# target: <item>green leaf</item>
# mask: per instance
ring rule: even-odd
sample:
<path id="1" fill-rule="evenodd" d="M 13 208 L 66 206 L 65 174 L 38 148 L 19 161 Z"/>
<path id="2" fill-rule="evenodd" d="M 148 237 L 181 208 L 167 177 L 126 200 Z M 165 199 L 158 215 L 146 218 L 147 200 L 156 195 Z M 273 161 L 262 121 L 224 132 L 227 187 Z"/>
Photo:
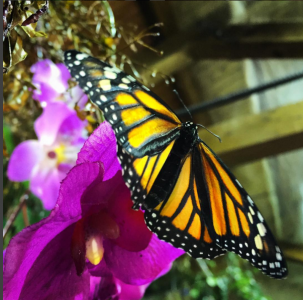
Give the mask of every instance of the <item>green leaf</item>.
<path id="1" fill-rule="evenodd" d="M 31 23 L 33 24 L 30 24 L 26 26 L 21 26 L 21 27 L 28 36 L 32 38 L 33 37 L 47 37 L 47 34 L 45 32 L 39 31 L 35 31 L 35 27 L 32 25 L 36 25 L 36 23 Z"/>
<path id="2" fill-rule="evenodd" d="M 11 50 L 10 39 L 8 36 L 3 43 L 3 67 L 8 68 L 10 68 L 11 64 Z"/>
<path id="3" fill-rule="evenodd" d="M 7 124 L 4 124 L 3 129 L 3 136 L 7 151 L 10 156 L 13 151 L 15 146 L 14 145 L 13 137 L 12 132 L 10 128 Z"/>
<path id="4" fill-rule="evenodd" d="M 21 36 L 17 35 L 17 37 L 12 53 L 12 67 L 21 61 L 23 61 L 27 56 L 27 54 L 23 48 L 23 42 Z"/>

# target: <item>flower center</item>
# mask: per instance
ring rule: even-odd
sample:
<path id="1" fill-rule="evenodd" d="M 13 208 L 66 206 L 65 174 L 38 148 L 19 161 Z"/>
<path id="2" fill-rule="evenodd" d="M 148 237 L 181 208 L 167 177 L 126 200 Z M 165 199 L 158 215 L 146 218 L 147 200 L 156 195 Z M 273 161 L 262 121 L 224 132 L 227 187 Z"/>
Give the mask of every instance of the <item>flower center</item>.
<path id="1" fill-rule="evenodd" d="M 90 236 L 89 238 L 86 242 L 86 258 L 94 265 L 98 265 L 101 261 L 103 257 L 104 254 L 103 239 L 101 235 Z"/>
<path id="2" fill-rule="evenodd" d="M 85 257 L 94 265 L 98 265 L 103 258 L 104 254 L 103 240 L 107 238 L 110 239 L 115 239 L 119 237 L 120 233 L 119 227 L 115 220 L 110 216 L 106 210 L 102 210 L 97 213 L 89 215 L 81 219 L 77 222 L 73 233 L 71 247 L 72 256 L 76 266 L 77 274 L 81 275 L 84 270 L 85 266 Z"/>
<path id="3" fill-rule="evenodd" d="M 47 154 L 50 159 L 55 159 L 57 156 L 55 151 L 49 151 Z"/>
<path id="4" fill-rule="evenodd" d="M 65 161 L 66 159 L 65 155 L 64 151 L 65 153 L 65 147 L 66 149 L 65 145 L 61 144 L 61 145 L 54 149 L 54 151 L 53 151 L 57 157 L 57 164 L 59 164 Z"/>

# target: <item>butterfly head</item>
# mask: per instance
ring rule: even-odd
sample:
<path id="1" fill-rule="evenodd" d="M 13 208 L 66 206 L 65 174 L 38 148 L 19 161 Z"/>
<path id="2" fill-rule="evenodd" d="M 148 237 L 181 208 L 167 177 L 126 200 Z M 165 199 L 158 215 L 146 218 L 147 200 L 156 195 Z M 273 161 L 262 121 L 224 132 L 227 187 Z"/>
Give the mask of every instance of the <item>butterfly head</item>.
<path id="1" fill-rule="evenodd" d="M 188 122 L 184 122 L 182 125 L 184 131 L 185 130 L 189 132 L 192 132 L 193 134 L 198 132 L 198 126 L 192 122 L 190 121 L 186 121 Z"/>
<path id="2" fill-rule="evenodd" d="M 182 124 L 182 128 L 181 130 L 183 135 L 187 141 L 189 143 L 193 145 L 197 141 L 198 137 L 198 129 L 197 125 L 190 121 L 189 121 Z"/>

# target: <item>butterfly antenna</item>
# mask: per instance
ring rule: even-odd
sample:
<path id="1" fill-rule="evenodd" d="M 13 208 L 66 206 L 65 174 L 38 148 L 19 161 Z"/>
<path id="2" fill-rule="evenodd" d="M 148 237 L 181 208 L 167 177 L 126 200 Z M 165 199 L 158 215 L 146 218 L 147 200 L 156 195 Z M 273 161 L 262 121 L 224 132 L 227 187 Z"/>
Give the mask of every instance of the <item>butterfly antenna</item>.
<path id="1" fill-rule="evenodd" d="M 184 107 L 187 111 L 191 119 L 192 122 L 193 120 L 192 115 L 191 114 L 187 107 L 184 103 L 176 89 L 173 90 L 173 91 L 177 96 L 180 101 L 183 105 Z"/>
<path id="2" fill-rule="evenodd" d="M 220 136 L 215 134 L 204 126 L 200 124 L 195 124 L 198 126 L 202 127 L 203 128 L 213 135 L 217 138 L 218 138 L 218 139 L 220 142 L 221 144 L 222 141 L 220 137 Z"/>

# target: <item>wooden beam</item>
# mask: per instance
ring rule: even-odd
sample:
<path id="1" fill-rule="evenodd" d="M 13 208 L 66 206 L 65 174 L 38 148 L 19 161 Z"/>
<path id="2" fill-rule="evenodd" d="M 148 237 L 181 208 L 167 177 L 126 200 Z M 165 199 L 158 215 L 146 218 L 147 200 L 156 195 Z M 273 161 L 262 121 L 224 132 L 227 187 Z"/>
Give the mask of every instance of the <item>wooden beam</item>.
<path id="1" fill-rule="evenodd" d="M 144 50 L 133 59 L 147 65 L 151 69 L 161 71 L 168 75 L 175 73 L 200 59 L 233 59 L 256 58 L 303 58 L 303 23 L 281 24 L 274 24 L 270 23 L 262 24 L 234 24 L 213 26 L 211 27 L 200 22 L 196 27 L 184 32 L 180 32 L 169 38 L 156 48 L 164 52 L 164 56 L 151 55 L 150 50 Z M 155 79 L 155 83 L 161 80 L 161 77 Z"/>
<path id="2" fill-rule="evenodd" d="M 202 39 L 195 43 L 191 49 L 191 53 L 194 57 L 199 59 L 204 58 L 225 58 L 232 59 L 255 58 L 303 58 L 303 24 L 298 23 L 288 24 L 269 24 L 253 24 L 231 25 L 221 29 L 219 27 L 216 34 L 208 37 L 204 36 Z"/>
<path id="3" fill-rule="evenodd" d="M 302 102 L 281 107 L 273 110 L 261 112 L 261 113 L 229 120 L 224 122 L 213 125 L 209 129 L 221 137 L 223 143 L 218 143 L 217 139 L 202 129 L 200 131 L 200 136 L 222 159 L 228 166 L 244 163 L 285 152 L 297 149 L 303 147 L 303 99 Z"/>
<path id="4" fill-rule="evenodd" d="M 303 263 L 303 246 L 301 245 L 296 245 L 290 244 L 283 242 L 279 243 L 283 252 L 283 253 L 287 259 L 288 259 L 302 263 Z"/>

